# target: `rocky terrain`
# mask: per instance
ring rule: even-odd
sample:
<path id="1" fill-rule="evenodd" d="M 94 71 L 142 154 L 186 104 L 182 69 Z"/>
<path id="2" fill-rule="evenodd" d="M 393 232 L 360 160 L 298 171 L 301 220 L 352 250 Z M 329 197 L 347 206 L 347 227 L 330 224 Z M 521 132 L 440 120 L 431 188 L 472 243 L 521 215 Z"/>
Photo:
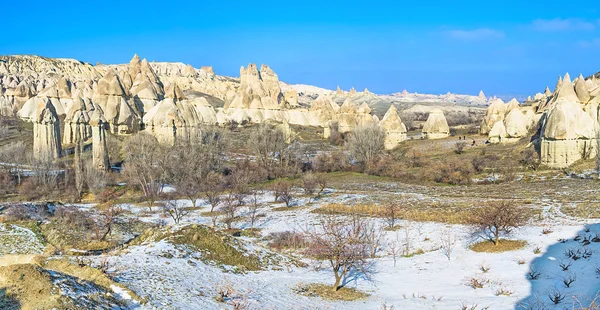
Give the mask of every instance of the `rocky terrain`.
<path id="1" fill-rule="evenodd" d="M 239 77 L 219 76 L 209 65 L 198 69 L 182 63 L 150 62 L 136 55 L 127 64 L 107 65 L 35 56 L 0 56 L 0 308 L 7 309 L 329 309 L 558 309 L 596 306 L 600 230 L 594 220 L 600 216 L 597 187 L 600 81 L 596 76 L 560 77 L 554 90 L 546 89 L 523 102 L 492 97 L 451 94 L 433 95 L 404 92 L 386 95 L 352 89 L 347 91 L 284 83 L 269 65 L 242 65 Z"/>

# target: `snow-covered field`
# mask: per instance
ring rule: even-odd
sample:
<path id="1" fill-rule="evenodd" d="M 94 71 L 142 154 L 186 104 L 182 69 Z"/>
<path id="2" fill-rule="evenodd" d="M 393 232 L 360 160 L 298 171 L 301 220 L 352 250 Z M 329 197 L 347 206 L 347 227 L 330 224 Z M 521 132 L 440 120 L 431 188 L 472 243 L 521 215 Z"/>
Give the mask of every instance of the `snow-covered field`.
<path id="1" fill-rule="evenodd" d="M 481 239 L 468 228 L 460 225 L 400 221 L 401 230 L 385 232 L 385 241 L 375 261 L 376 273 L 370 281 L 358 278 L 347 285 L 370 294 L 367 299 L 349 302 L 330 301 L 298 294 L 295 289 L 303 284 L 314 283 L 332 284 L 333 278 L 331 270 L 315 268 L 308 259 L 302 259 L 308 264 L 306 268 L 284 263 L 264 271 L 243 273 L 227 272 L 222 267 L 206 264 L 201 259 L 201 254 L 173 245 L 166 241 L 148 242 L 95 258 L 96 262 L 108 259 L 113 279 L 126 286 L 147 301 L 141 308 L 154 309 L 217 309 L 230 308 L 233 300 L 248 304 L 251 309 L 379 309 L 384 303 L 397 309 L 460 309 L 464 306 L 475 309 L 542 309 L 541 302 L 549 309 L 570 309 L 575 301 L 584 301 L 594 297 L 599 288 L 597 267 L 600 263 L 600 239 L 594 240 L 596 234 L 600 235 L 600 225 L 569 217 L 560 212 L 560 206 L 544 208 L 541 218 L 516 231 L 510 238 L 527 241 L 527 245 L 522 250 L 500 253 L 475 253 L 467 246 Z M 261 197 L 263 217 L 259 217 L 256 225 L 264 236 L 274 232 L 305 229 L 316 222 L 319 215 L 309 212 L 322 204 L 334 202 L 350 202 L 364 198 L 363 195 L 333 192 L 307 206 L 307 199 L 300 199 L 293 210 L 277 211 L 271 210 L 282 205 L 271 203 L 274 197 L 268 193 Z M 142 220 L 170 225 L 174 221 L 161 215 L 158 209 L 151 213 L 141 206 L 125 205 L 123 207 Z M 404 245 L 408 241 L 412 252 L 422 249 L 424 254 L 398 258 L 395 266 L 388 245 L 395 241 Z M 180 225 L 197 224 L 211 224 L 211 219 L 200 214 L 210 208 L 202 201 L 202 208 L 189 215 Z M 457 243 L 449 259 L 439 250 L 443 236 L 455 236 Z M 268 251 L 262 240 L 240 237 L 253 251 Z M 557 291 L 565 297 L 557 306 L 548 297 Z M 218 292 L 228 289 L 231 300 L 217 301 Z M 576 260 L 568 259 L 565 254 L 569 249 L 584 256 Z M 482 288 L 475 289 L 467 284 L 473 278 L 484 284 Z M 539 277 L 533 280 L 527 275 L 532 270 L 539 272 Z M 246 220 L 234 224 L 239 228 L 250 227 Z M 569 278 L 576 278 L 569 288 L 562 281 Z M 571 266 L 565 271 L 559 266 L 571 262 Z M 383 220 L 372 219 L 383 226 Z M 192 205 L 188 200 L 180 203 Z"/>

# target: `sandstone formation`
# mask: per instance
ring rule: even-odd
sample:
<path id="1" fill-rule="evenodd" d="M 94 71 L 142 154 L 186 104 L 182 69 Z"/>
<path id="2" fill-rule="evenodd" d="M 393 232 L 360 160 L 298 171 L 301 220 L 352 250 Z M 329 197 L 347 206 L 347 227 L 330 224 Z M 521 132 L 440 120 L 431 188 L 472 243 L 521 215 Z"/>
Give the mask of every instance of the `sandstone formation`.
<path id="1" fill-rule="evenodd" d="M 92 139 L 93 167 L 100 170 L 108 170 L 110 166 L 107 143 L 107 130 L 108 124 L 103 116 L 99 110 L 95 110 L 92 115 L 89 125 L 92 130 Z"/>
<path id="2" fill-rule="evenodd" d="M 36 109 L 33 132 L 34 136 L 33 141 L 33 156 L 39 160 L 52 160 L 60 157 L 61 153 L 60 125 L 58 116 L 54 107 L 49 100 L 39 102 L 39 103 Z"/>
<path id="3" fill-rule="evenodd" d="M 140 117 L 135 111 L 127 97 L 125 92 L 116 73 L 111 69 L 99 81 L 93 96 L 92 100 L 97 107 L 100 108 L 105 118 L 109 125 L 110 131 L 115 134 L 128 134 L 138 132 L 140 125 Z"/>
<path id="4" fill-rule="evenodd" d="M 480 134 L 488 134 L 492 127 L 499 121 L 503 120 L 507 112 L 507 105 L 500 99 L 495 99 L 491 101 L 490 100 L 490 104 L 486 111 L 486 114 L 483 119 L 480 128 Z"/>
<path id="5" fill-rule="evenodd" d="M 407 139 L 407 131 L 406 127 L 402 122 L 395 106 L 392 104 L 386 113 L 379 123 L 379 125 L 385 134 L 385 149 L 392 149 L 399 145 L 399 144 Z"/>
<path id="6" fill-rule="evenodd" d="M 542 119 L 542 124 L 540 128 L 541 139 L 540 154 L 542 163 L 553 168 L 564 168 L 583 158 L 590 158 L 595 157 L 597 152 L 596 145 L 596 134 L 597 122 L 584 112 L 579 103 L 571 102 L 561 98 L 554 105 L 545 115 Z"/>
<path id="7" fill-rule="evenodd" d="M 450 131 L 446 119 L 442 110 L 438 109 L 433 109 L 430 113 L 426 122 L 422 130 L 423 137 L 427 139 L 436 139 L 448 137 Z"/>

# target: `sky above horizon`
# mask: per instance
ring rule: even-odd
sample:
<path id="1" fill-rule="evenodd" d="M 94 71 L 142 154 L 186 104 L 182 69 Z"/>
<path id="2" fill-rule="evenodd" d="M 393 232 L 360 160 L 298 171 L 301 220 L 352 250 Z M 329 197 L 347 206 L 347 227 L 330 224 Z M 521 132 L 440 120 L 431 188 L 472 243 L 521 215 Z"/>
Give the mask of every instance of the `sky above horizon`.
<path id="1" fill-rule="evenodd" d="M 150 61 L 184 62 L 198 68 L 210 64 L 218 75 L 239 76 L 239 68 L 249 63 L 268 64 L 287 83 L 312 85 L 332 89 L 339 85 L 343 89 L 367 89 L 377 93 L 390 93 L 405 90 L 423 93 L 459 93 L 476 94 L 481 90 L 490 95 L 532 95 L 548 86 L 553 89 L 558 76 L 568 72 L 574 77 L 581 73 L 587 76 L 600 71 L 600 3 L 531 0 L 527 1 L 504 0 L 487 3 L 480 1 L 352 1 L 211 1 L 135 2 L 125 1 L 80 2 L 76 4 L 35 0 L 26 2 L 10 1 L 2 4 L 3 18 L 5 27 L 0 44 L 0 55 L 31 54 L 49 57 L 72 58 L 92 63 L 128 63 L 135 52 Z"/>

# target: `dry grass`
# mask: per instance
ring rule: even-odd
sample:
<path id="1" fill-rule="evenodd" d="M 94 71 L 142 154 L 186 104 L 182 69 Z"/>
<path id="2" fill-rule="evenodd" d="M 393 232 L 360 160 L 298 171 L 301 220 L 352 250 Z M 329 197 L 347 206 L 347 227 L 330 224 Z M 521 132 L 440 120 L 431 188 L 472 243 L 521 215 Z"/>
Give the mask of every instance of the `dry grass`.
<path id="1" fill-rule="evenodd" d="M 527 242 L 522 240 L 514 240 L 500 239 L 498 245 L 496 245 L 492 242 L 488 240 L 482 241 L 474 244 L 470 246 L 470 249 L 476 252 L 495 253 L 505 252 L 518 250 L 524 248 Z"/>
<path id="2" fill-rule="evenodd" d="M 168 231 L 162 231 L 148 230 L 135 241 L 132 244 L 140 243 L 146 240 L 153 239 L 157 241 L 164 239 L 168 239 L 171 243 L 190 246 L 201 252 L 203 260 L 221 265 L 227 265 L 237 267 L 239 271 L 254 271 L 262 269 L 261 262 L 258 257 L 243 250 L 242 246 L 231 235 L 220 232 L 206 226 L 200 225 L 191 225 L 174 232 Z"/>
<path id="3" fill-rule="evenodd" d="M 319 297 L 327 300 L 342 301 L 354 301 L 367 298 L 369 294 L 360 291 L 353 288 L 349 288 L 343 287 L 335 291 L 333 289 L 331 285 L 320 284 L 314 283 L 316 284 L 310 284 L 297 287 L 297 292 L 300 294 L 311 297 Z"/>
<path id="4" fill-rule="evenodd" d="M 574 205 L 566 205 L 561 207 L 561 211 L 565 214 L 570 216 L 582 218 L 600 218 L 600 202 L 588 202 L 586 203 L 578 203 Z"/>
<path id="5" fill-rule="evenodd" d="M 474 207 L 467 207 L 449 204 L 432 204 L 427 206 L 404 208 L 399 217 L 405 220 L 418 221 L 425 221 L 438 222 L 452 224 L 468 224 Z M 350 205 L 338 204 L 330 204 L 316 209 L 312 211 L 313 213 L 328 214 L 357 214 L 376 217 L 386 217 L 386 210 L 381 205 L 371 204 Z"/>

